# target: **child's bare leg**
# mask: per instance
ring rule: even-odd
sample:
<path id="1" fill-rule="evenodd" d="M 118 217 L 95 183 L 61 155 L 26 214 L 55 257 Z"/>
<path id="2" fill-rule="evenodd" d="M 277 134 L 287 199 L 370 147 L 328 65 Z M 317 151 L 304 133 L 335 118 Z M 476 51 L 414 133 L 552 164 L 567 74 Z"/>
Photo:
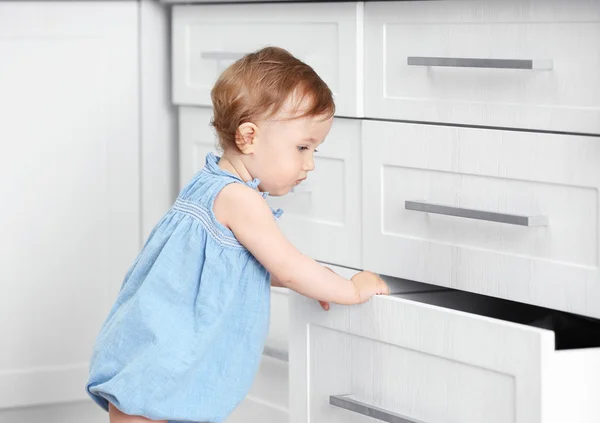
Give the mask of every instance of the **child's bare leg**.
<path id="1" fill-rule="evenodd" d="M 109 402 L 109 419 L 110 423 L 146 423 L 150 422 L 155 423 L 167 423 L 166 420 L 157 421 L 148 419 L 140 416 L 136 416 L 128 415 L 122 412 L 114 406 Z"/>

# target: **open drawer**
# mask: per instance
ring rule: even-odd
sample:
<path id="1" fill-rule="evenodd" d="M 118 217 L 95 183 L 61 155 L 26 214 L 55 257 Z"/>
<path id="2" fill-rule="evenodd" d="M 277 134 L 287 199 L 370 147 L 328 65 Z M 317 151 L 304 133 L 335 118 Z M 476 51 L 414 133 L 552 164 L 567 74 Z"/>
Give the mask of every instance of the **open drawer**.
<path id="1" fill-rule="evenodd" d="M 329 312 L 321 311 L 318 304 L 297 295 L 291 296 L 290 383 L 291 423 L 364 423 L 382 421 L 401 423 L 541 423 L 567 422 L 588 423 L 600 421 L 600 343 L 598 337 L 600 326 L 596 321 L 536 307 L 459 291 L 444 290 L 375 297 L 364 305 L 346 307 L 333 305 Z M 545 329 L 551 318 L 574 328 L 555 331 Z"/>

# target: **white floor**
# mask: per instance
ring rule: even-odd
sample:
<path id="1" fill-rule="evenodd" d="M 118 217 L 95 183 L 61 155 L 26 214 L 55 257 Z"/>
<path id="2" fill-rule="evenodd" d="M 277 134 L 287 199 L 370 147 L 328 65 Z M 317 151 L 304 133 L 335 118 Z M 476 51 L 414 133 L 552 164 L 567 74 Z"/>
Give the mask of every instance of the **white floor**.
<path id="1" fill-rule="evenodd" d="M 91 400 L 79 402 L 22 408 L 0 409 L 0 423 L 108 423 L 108 414 Z"/>

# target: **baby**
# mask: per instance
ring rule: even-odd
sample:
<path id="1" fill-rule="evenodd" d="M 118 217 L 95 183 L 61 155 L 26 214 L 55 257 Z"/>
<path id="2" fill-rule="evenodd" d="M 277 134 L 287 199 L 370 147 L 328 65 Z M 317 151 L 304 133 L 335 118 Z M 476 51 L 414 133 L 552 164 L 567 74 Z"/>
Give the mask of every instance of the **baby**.
<path id="1" fill-rule="evenodd" d="M 111 423 L 145 422 L 159 420 L 165 422 L 223 422 L 247 394 L 257 371 L 269 327 L 270 286 L 281 286 L 318 301 L 327 310 L 330 303 L 349 305 L 363 303 L 374 295 L 389 293 L 387 284 L 375 274 L 364 271 L 347 280 L 298 251 L 283 235 L 276 222 L 282 210 L 272 210 L 265 199 L 268 195 L 281 197 L 303 181 L 315 167 L 314 154 L 329 133 L 335 109 L 332 92 L 312 68 L 281 48 L 269 47 L 245 56 L 227 68 L 217 80 L 212 90 L 213 122 L 223 153 L 221 158 L 208 153 L 205 165 L 186 185 L 171 208 L 156 225 L 125 277 L 119 294 L 98 335 L 91 360 L 87 391 L 94 401 L 108 411 Z"/>

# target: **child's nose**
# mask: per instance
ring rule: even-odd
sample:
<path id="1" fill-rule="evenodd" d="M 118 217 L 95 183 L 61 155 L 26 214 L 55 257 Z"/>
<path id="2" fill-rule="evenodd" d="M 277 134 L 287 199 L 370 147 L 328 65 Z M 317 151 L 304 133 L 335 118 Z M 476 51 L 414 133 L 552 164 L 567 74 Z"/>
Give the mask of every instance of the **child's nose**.
<path id="1" fill-rule="evenodd" d="M 304 170 L 307 171 L 313 171 L 315 168 L 314 159 L 312 156 L 305 162 L 304 166 Z"/>

